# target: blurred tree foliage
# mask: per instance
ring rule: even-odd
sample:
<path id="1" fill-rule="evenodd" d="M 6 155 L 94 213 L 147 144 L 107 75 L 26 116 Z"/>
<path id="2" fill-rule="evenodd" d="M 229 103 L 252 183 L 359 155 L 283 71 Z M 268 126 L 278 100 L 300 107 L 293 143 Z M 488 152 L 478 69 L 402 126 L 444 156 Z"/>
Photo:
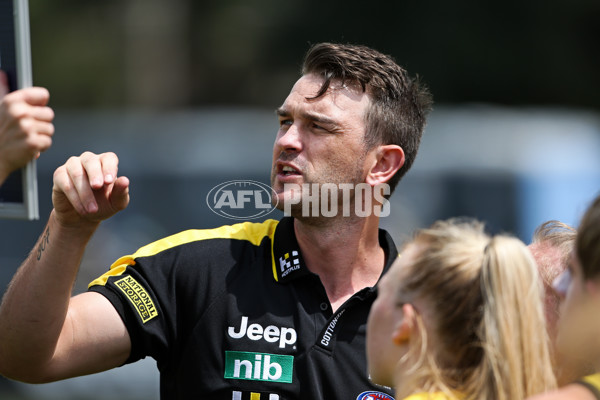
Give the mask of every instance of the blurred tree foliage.
<path id="1" fill-rule="evenodd" d="M 403 1 L 245 0 L 103 0 L 30 0 L 34 82 L 51 89 L 54 107 L 178 107 L 215 104 L 238 104 L 277 107 L 298 76 L 303 54 L 311 43 L 330 41 L 366 44 L 394 56 L 398 62 L 429 85 L 437 102 L 490 102 L 504 104 L 562 105 L 579 107 L 600 108 L 600 50 L 600 0 L 509 0 L 490 2 L 477 0 L 449 1 L 407 0 Z"/>

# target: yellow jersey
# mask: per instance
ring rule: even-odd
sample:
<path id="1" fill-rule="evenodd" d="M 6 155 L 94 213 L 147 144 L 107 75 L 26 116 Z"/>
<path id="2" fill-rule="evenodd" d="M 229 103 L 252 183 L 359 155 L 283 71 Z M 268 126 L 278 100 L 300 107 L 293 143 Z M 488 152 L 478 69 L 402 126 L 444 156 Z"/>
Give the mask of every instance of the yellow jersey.
<path id="1" fill-rule="evenodd" d="M 582 385 L 589 389 L 596 398 L 596 399 L 600 400 L 600 373 L 595 374 L 587 376 L 576 382 L 577 383 Z"/>

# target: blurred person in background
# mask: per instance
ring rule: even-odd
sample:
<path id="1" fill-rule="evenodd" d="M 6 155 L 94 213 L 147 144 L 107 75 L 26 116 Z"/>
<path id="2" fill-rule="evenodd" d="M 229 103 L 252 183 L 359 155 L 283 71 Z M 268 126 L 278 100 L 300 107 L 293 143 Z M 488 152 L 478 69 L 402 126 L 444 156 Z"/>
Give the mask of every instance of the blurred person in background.
<path id="1" fill-rule="evenodd" d="M 379 215 L 304 216 L 300 202 L 291 208 L 291 216 L 259 223 L 241 223 L 209 230 L 191 230 L 160 240 L 116 261 L 107 273 L 90 284 L 90 291 L 71 298 L 71 289 L 87 244 L 100 222 L 126 208 L 129 202 L 129 179 L 118 174 L 118 157 L 112 153 L 97 155 L 88 152 L 68 160 L 54 175 L 53 209 L 47 226 L 34 250 L 16 273 L 0 307 L 0 372 L 12 378 L 29 382 L 46 382 L 102 371 L 149 356 L 155 358 L 161 374 L 161 398 L 232 400 L 346 399 L 391 398 L 390 389 L 375 387 L 366 374 L 365 325 L 379 278 L 398 256 L 390 235 L 379 229 Z M 395 186 L 414 161 L 431 103 L 429 92 L 388 56 L 367 47 L 324 43 L 313 46 L 306 55 L 302 74 L 277 112 L 280 127 L 274 142 L 271 185 L 280 208 L 293 198 L 286 184 L 358 184 Z"/>
<path id="2" fill-rule="evenodd" d="M 49 93 L 45 88 L 35 87 L 22 89 L 9 93 L 8 80 L 5 71 L 0 71 L 0 186 L 12 172 L 25 166 L 28 162 L 37 157 L 51 146 L 54 127 L 52 123 L 54 112 L 47 104 L 49 100 Z"/>
<path id="3" fill-rule="evenodd" d="M 560 360 L 560 354 L 556 348 L 557 323 L 559 319 L 561 300 L 561 296 L 553 289 L 553 282 L 566 269 L 574 247 L 577 231 L 570 226 L 559 221 L 552 220 L 544 223 L 537 227 L 532 238 L 532 243 L 528 246 L 534 257 L 538 266 L 538 270 L 544 286 L 544 300 L 546 324 L 550 340 L 554 366 L 558 384 L 560 385 L 572 382 L 575 379 L 590 372 L 589 368 L 577 370 L 583 366 L 579 362 L 574 365 L 568 365 L 568 360 Z"/>
<path id="4" fill-rule="evenodd" d="M 406 245 L 401 256 L 381 280 L 378 296 L 372 307 L 367 326 L 367 354 L 370 376 L 375 383 L 395 387 L 397 399 L 419 400 L 474 399 L 517 400 L 555 387 L 542 301 L 542 290 L 535 262 L 524 244 L 518 239 L 502 235 L 490 237 L 484 233 L 483 225 L 475 221 L 450 220 L 436 222 L 432 227 L 418 231 L 414 239 Z"/>
<path id="5" fill-rule="evenodd" d="M 555 279 L 566 269 L 569 258 L 575 242 L 576 234 L 576 230 L 568 225 L 556 220 L 552 220 L 544 223 L 537 227 L 533 235 L 531 244 L 528 247 L 532 254 L 538 266 L 538 270 L 544 286 L 544 298 L 545 312 L 548 332 L 552 343 L 554 342 L 556 336 L 557 322 L 559 317 L 560 299 L 559 295 L 555 292 L 552 285 Z"/>
<path id="6" fill-rule="evenodd" d="M 600 308 L 600 196 L 595 199 L 582 218 L 577 235 L 575 249 L 566 271 L 562 273 L 555 283 L 555 289 L 565 299 L 558 326 L 557 345 L 562 357 L 570 359 L 570 366 L 579 363 L 583 364 L 580 368 L 585 369 L 592 364 L 594 372 L 600 371 L 600 320 L 597 315 Z M 553 392 L 533 397 L 532 400 L 551 400 L 566 399 L 589 400 L 600 399 L 600 372 L 582 378 L 578 381 Z"/>

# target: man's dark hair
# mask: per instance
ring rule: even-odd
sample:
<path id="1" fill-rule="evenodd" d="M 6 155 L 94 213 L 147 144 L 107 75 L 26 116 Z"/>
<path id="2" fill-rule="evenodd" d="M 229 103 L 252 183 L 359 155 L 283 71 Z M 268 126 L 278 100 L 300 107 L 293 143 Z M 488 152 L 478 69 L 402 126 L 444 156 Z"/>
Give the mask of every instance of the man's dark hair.
<path id="1" fill-rule="evenodd" d="M 382 144 L 395 144 L 401 146 L 405 154 L 405 163 L 388 182 L 392 193 L 401 178 L 411 167 L 416 156 L 426 121 L 426 117 L 432 106 L 432 98 L 426 87 L 420 84 L 418 78 L 410 78 L 406 71 L 395 62 L 393 58 L 365 46 L 343 44 L 321 43 L 312 46 L 306 54 L 301 74 L 316 74 L 322 76 L 325 80 L 319 91 L 314 98 L 318 98 L 326 93 L 332 81 L 338 80 L 342 83 L 356 83 L 371 97 L 371 105 L 366 114 L 366 127 L 365 142 L 369 148 Z"/>
<path id="2" fill-rule="evenodd" d="M 590 279 L 595 278 L 600 276 L 600 196 L 598 196 L 587 210 L 582 219 L 579 227 L 576 242 L 576 251 L 583 271 L 584 279 Z"/>

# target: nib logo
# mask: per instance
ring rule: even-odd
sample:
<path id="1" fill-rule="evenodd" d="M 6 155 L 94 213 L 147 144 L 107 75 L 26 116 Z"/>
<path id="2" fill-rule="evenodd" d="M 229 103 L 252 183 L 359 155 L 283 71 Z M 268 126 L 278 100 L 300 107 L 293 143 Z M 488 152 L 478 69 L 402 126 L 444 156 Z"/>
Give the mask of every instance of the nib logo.
<path id="1" fill-rule="evenodd" d="M 224 377 L 228 379 L 238 379 L 275 382 L 291 383 L 293 371 L 293 356 L 261 353 L 230 351 L 225 351 L 225 373 Z"/>

